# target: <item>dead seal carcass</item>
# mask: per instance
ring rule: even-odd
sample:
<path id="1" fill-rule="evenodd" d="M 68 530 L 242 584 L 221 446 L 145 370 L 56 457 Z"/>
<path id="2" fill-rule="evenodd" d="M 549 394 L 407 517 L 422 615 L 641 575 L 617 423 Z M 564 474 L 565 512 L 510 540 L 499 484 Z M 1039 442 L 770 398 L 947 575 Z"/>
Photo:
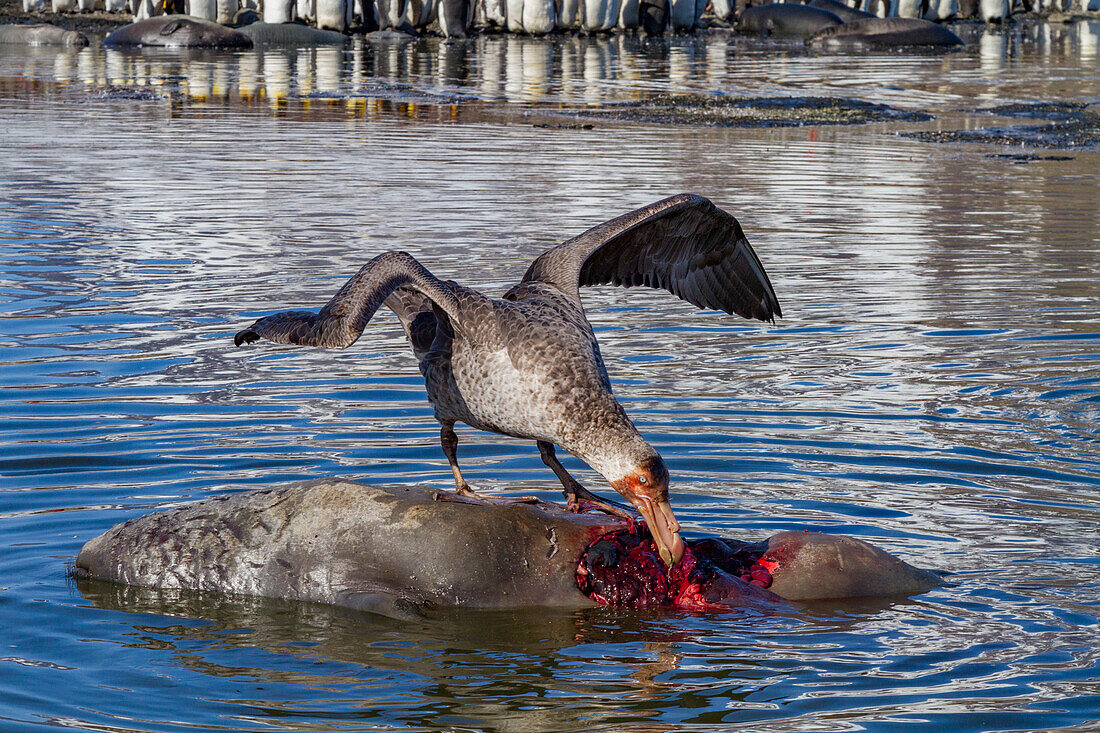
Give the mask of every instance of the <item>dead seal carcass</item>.
<path id="1" fill-rule="evenodd" d="M 110 47 L 140 47 L 205 48 L 223 48 L 244 49 L 253 48 L 252 40 L 238 30 L 226 27 L 213 22 L 185 15 L 165 15 L 145 19 L 117 29 L 104 39 L 104 45 Z"/>
<path id="2" fill-rule="evenodd" d="M 75 560 L 75 576 L 159 589 L 230 593 L 326 603 L 400 617 L 446 607 L 496 608 L 534 606 L 581 607 L 602 603 L 634 607 L 659 605 L 684 608 L 775 607 L 787 600 L 916 593 L 938 584 L 936 578 L 856 539 L 788 531 L 756 545 L 715 538 L 691 542 L 686 561 L 669 572 L 647 532 L 623 519 L 602 514 L 578 514 L 549 503 L 470 499 L 420 486 L 374 487 L 342 480 L 321 480 L 300 485 L 221 496 L 132 519 L 87 542 Z"/>
<path id="3" fill-rule="evenodd" d="M 75 562 L 79 576 L 153 588 L 227 592 L 327 603 L 400 616 L 431 606 L 509 607 L 591 605 L 573 584 L 576 561 L 587 545 L 621 525 L 623 520 L 600 514 L 577 515 L 550 504 L 503 503 L 463 499 L 422 486 L 373 487 L 347 481 L 323 480 L 302 485 L 218 497 L 131 520 L 86 543 Z"/>

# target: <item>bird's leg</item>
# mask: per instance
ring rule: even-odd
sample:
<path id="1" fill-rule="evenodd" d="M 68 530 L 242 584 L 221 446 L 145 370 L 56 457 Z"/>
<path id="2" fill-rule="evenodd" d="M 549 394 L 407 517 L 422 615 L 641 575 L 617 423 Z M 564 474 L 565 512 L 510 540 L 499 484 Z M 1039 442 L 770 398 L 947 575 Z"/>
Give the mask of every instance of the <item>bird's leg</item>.
<path id="1" fill-rule="evenodd" d="M 496 498 L 476 493 L 463 478 L 457 462 L 457 450 L 458 440 L 457 435 L 453 429 L 453 423 L 442 425 L 441 434 L 441 446 L 448 460 L 454 476 L 457 494 L 462 498 L 502 503 L 535 503 L 539 500 L 534 496 L 521 497 L 500 497 Z"/>
<path id="2" fill-rule="evenodd" d="M 617 502 L 601 499 L 588 490 L 572 477 L 557 459 L 553 444 L 542 441 L 536 441 L 543 461 L 555 474 L 563 486 L 563 493 L 567 501 L 567 509 L 576 513 L 584 510 L 586 505 L 593 505 L 608 514 L 631 520 L 635 519 L 634 513 L 625 505 Z"/>
<path id="3" fill-rule="evenodd" d="M 452 424 L 442 424 L 441 435 L 441 446 L 448 460 L 455 479 L 456 491 L 459 495 L 470 497 L 476 497 L 477 495 L 463 478 L 457 462 L 457 451 L 458 439 Z"/>

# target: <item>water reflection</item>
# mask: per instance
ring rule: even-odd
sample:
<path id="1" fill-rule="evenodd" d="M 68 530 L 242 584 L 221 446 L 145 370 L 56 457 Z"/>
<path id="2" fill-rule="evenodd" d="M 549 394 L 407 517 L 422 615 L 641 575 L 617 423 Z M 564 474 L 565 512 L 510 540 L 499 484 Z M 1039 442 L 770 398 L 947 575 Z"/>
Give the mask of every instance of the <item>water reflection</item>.
<path id="1" fill-rule="evenodd" d="M 268 600 L 215 598 L 192 594 L 164 594 L 94 582 L 81 582 L 78 589 L 96 608 L 144 614 L 130 646 L 172 656 L 176 666 L 214 678 L 237 679 L 247 667 L 250 686 L 274 684 L 288 689 L 275 709 L 275 718 L 306 713 L 310 701 L 293 696 L 300 687 L 343 695 L 356 689 L 370 701 L 348 717 L 387 723 L 397 715 L 413 716 L 423 725 L 448 717 L 489 722 L 496 730 L 565 730 L 585 719 L 590 725 L 653 720 L 652 730 L 674 729 L 658 712 L 675 700 L 686 706 L 681 715 L 710 709 L 716 721 L 788 717 L 778 704 L 762 704 L 762 698 L 793 701 L 823 680 L 788 667 L 784 659 L 795 639 L 815 638 L 823 649 L 851 634 L 861 633 L 873 614 L 906 604 L 850 604 L 840 613 L 822 606 L 798 619 L 731 614 L 702 623 L 687 614 L 633 614 L 605 609 L 449 612 L 424 621 L 398 623 L 341 609 Z M 913 634 L 907 637 L 911 655 L 940 654 L 940 640 Z M 245 708 L 258 701 L 238 698 L 232 702 Z M 870 658 L 861 667 L 872 670 L 878 662 Z M 400 698 L 414 694 L 412 705 Z M 846 693 L 835 680 L 836 694 Z M 175 619 L 203 619 L 199 624 Z"/>
<path id="2" fill-rule="evenodd" d="M 330 721 L 355 724 L 436 726 L 455 719 L 496 730 L 555 731 L 630 725 L 632 730 L 667 730 L 768 721 L 806 724 L 840 708 L 849 719 L 925 718 L 980 707 L 983 721 L 1021 714 L 1054 722 L 1086 715 L 1087 698 L 1066 699 L 1052 705 L 1027 680 L 1054 665 L 1085 674 L 1097 667 L 1098 655 L 1088 642 L 1088 631 L 1032 608 L 1014 623 L 992 618 L 994 598 L 975 590 L 960 604 L 908 603 L 837 609 L 806 608 L 799 618 L 741 616 L 639 615 L 602 610 L 572 611 L 457 612 L 422 622 L 398 623 L 338 609 L 275 601 L 163 595 L 99 583 L 80 583 L 80 592 L 99 609 L 125 612 L 133 624 L 131 633 L 106 645 L 124 643 L 131 654 L 150 653 L 176 667 L 235 687 L 217 712 L 281 727 L 317 715 L 322 704 Z M 102 698 L 88 705 L 83 718 L 111 708 Z M 1028 607 L 1026 595 L 1010 591 L 1000 594 Z M 1059 636 L 1059 649 L 1048 646 L 1054 632 Z M 859 638 L 859 653 L 849 648 Z"/>
<path id="3" fill-rule="evenodd" d="M 95 44 L 77 53 L 40 48 L 18 56 L 0 56 L 11 66 L 10 73 L 26 79 L 47 79 L 96 91 L 115 87 L 148 88 L 195 102 L 266 100 L 269 106 L 281 110 L 289 100 L 313 96 L 349 98 L 394 98 L 412 87 L 416 92 L 515 102 L 582 102 L 590 104 L 635 100 L 657 90 L 725 89 L 737 92 L 772 93 L 825 83 L 841 93 L 852 93 L 852 80 L 860 80 L 860 96 L 905 106 L 951 103 L 942 90 L 920 97 L 895 95 L 889 87 L 891 75 L 907 73 L 919 88 L 922 76 L 943 78 L 945 74 L 967 81 L 969 63 L 958 54 L 900 59 L 889 56 L 832 57 L 810 54 L 798 44 L 780 44 L 716 32 L 657 40 L 629 35 L 547 38 L 483 35 L 462 41 L 421 38 L 358 40 L 350 48 L 266 49 L 230 54 L 162 50 L 124 51 L 105 49 Z M 1041 63 L 1090 66 L 1100 48 L 1100 20 L 1070 24 L 1022 23 L 1007 27 L 963 26 L 960 30 L 974 48 L 983 88 L 976 95 L 995 100 L 1006 92 L 1005 65 L 1047 59 Z M 1064 88 L 1068 79 L 1047 79 L 1046 83 Z M 822 78 L 821 68 L 830 68 L 829 79 Z"/>

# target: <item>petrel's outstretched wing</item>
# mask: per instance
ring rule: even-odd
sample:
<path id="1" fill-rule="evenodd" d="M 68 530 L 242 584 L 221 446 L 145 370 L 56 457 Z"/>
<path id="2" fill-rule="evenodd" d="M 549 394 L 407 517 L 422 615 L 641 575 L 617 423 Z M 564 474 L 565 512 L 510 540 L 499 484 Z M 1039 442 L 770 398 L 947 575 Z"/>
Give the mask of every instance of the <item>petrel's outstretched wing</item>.
<path id="1" fill-rule="evenodd" d="M 450 285 L 437 279 L 413 257 L 403 252 L 388 252 L 374 258 L 360 269 L 318 313 L 307 311 L 285 311 L 259 319 L 250 327 L 235 334 L 234 343 L 238 346 L 263 338 L 277 343 L 339 348 L 347 347 L 357 340 L 376 311 L 395 291 L 416 291 L 432 301 L 453 323 L 457 323 L 458 301 Z"/>
<path id="2" fill-rule="evenodd" d="M 579 300 L 579 286 L 613 283 L 628 287 L 642 285 L 663 289 L 699 307 L 719 310 L 749 318 L 771 321 L 782 315 L 779 303 L 766 273 L 736 219 L 704 197 L 691 194 L 680 194 L 652 204 L 599 225 L 564 243 L 545 252 L 532 263 L 522 280 L 549 282 Z"/>

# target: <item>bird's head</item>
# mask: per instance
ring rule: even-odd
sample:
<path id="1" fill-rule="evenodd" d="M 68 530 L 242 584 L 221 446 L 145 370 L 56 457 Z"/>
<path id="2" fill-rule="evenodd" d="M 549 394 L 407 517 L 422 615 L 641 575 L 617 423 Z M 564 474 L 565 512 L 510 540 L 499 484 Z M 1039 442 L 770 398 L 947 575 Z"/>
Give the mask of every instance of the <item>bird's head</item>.
<path id="1" fill-rule="evenodd" d="M 680 526 L 673 513 L 668 498 L 669 475 L 663 460 L 658 455 L 654 454 L 643 459 L 619 479 L 609 481 L 613 487 L 636 507 L 646 521 L 661 557 L 669 567 L 678 563 L 684 554 L 685 546 L 679 534 Z"/>

